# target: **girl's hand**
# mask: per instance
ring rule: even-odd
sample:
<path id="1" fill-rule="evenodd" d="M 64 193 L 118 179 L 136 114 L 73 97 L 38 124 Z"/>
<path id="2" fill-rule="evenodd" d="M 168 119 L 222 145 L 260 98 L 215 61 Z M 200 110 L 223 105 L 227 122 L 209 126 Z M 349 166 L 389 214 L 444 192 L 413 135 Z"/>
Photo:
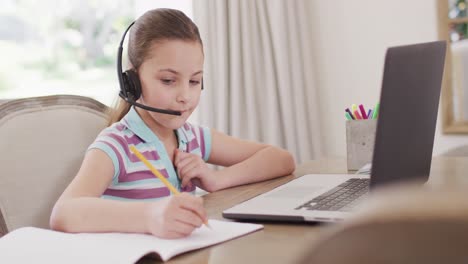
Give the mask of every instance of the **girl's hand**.
<path id="1" fill-rule="evenodd" d="M 210 192 L 216 190 L 216 182 L 215 171 L 209 169 L 207 165 L 203 159 L 199 156 L 195 154 L 190 153 L 186 153 L 177 149 L 176 148 L 174 163 L 177 168 L 177 172 L 181 181 L 181 187 L 191 187 L 191 184 L 194 184 L 200 188 Z"/>
<path id="2" fill-rule="evenodd" d="M 203 206 L 203 202 L 202 198 L 191 195 L 187 193 L 181 193 L 181 194 L 168 197 L 160 201 L 148 204 L 147 210 L 145 215 L 147 216 L 147 229 L 149 233 L 158 237 L 172 239 L 184 237 L 190 235 L 196 228 L 200 227 L 207 218 L 205 210 Z"/>

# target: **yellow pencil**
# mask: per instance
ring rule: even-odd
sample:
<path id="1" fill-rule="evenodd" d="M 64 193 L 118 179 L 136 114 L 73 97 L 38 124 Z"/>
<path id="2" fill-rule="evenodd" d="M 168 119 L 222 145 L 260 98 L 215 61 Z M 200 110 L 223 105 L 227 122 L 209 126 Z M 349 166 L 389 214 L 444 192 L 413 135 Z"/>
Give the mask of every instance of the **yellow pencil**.
<path id="1" fill-rule="evenodd" d="M 161 180 L 166 187 L 175 195 L 177 195 L 181 193 L 162 175 L 140 152 L 134 147 L 136 146 L 131 145 L 130 148 L 131 151 L 146 165 L 157 178 Z M 211 228 L 209 225 L 207 220 L 203 220 L 204 224 L 209 228 Z"/>

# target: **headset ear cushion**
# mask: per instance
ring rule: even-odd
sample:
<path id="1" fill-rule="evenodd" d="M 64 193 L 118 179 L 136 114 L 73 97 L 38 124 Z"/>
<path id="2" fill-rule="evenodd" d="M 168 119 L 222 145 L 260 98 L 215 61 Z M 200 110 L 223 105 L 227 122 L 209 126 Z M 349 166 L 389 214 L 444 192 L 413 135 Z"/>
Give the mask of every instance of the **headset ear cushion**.
<path id="1" fill-rule="evenodd" d="M 127 96 L 136 101 L 140 98 L 141 94 L 141 84 L 137 73 L 133 70 L 128 70 L 123 73 L 124 79 L 125 87 L 127 94 Z"/>

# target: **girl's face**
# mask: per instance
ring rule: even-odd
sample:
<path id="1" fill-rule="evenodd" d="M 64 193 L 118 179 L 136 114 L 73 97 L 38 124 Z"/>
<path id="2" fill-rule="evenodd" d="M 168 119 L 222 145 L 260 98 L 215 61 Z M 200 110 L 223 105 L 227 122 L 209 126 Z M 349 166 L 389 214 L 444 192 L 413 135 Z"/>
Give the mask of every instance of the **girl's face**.
<path id="1" fill-rule="evenodd" d="M 200 43 L 193 41 L 171 40 L 167 40 L 161 42 L 155 43 L 150 47 L 149 56 L 142 64 L 138 70 L 139 75 L 142 87 L 142 94 L 139 100 L 142 103 L 152 107 L 177 111 L 182 112 L 181 116 L 170 115 L 147 111 L 150 115 L 159 125 L 173 130 L 182 126 L 197 106 L 199 102 L 201 91 L 201 83 L 203 75 L 203 67 L 204 57 Z"/>

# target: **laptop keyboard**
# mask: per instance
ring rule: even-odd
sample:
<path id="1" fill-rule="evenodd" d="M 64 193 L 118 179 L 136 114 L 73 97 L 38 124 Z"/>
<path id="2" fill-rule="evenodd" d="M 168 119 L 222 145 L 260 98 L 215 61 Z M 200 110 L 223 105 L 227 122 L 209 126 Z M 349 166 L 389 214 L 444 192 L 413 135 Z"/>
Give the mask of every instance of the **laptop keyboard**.
<path id="1" fill-rule="evenodd" d="M 351 211 L 353 208 L 369 190 L 369 179 L 352 178 L 334 188 L 327 192 L 318 196 L 302 205 L 296 208 L 296 210 L 304 208 L 308 210 L 336 211 Z"/>

